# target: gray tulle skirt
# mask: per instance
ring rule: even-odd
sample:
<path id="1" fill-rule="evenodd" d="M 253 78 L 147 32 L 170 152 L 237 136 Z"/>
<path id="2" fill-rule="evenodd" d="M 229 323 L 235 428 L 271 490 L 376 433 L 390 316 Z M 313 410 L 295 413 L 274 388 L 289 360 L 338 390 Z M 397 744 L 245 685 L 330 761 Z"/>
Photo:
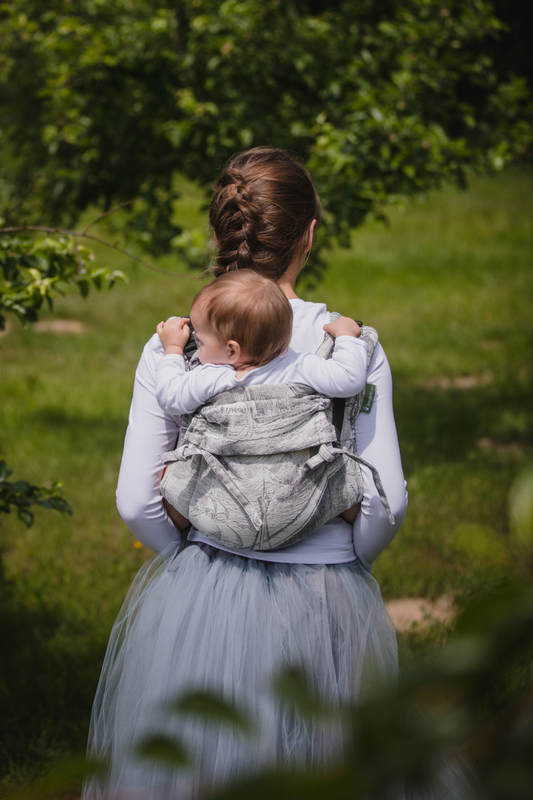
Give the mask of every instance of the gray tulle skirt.
<path id="1" fill-rule="evenodd" d="M 316 692 L 333 705 L 355 700 L 375 679 L 394 680 L 397 672 L 397 647 L 395 631 L 384 606 L 377 582 L 359 562 L 334 565 L 283 564 L 242 558 L 202 544 L 191 544 L 178 553 L 157 557 L 143 567 L 134 580 L 112 630 L 93 707 L 89 738 L 89 755 L 109 760 L 109 771 L 103 778 L 86 781 L 83 799 L 187 800 L 208 794 L 213 788 L 255 769 L 276 764 L 319 766 L 340 756 L 344 733 L 331 722 L 306 722 L 272 692 L 272 676 L 288 665 L 304 666 Z M 169 712 L 168 703 L 186 690 L 210 690 L 247 711 L 256 724 L 257 734 L 245 735 L 226 726 Z M 140 740 L 155 732 L 183 740 L 192 758 L 192 767 L 177 768 L 138 758 L 133 751 Z"/>

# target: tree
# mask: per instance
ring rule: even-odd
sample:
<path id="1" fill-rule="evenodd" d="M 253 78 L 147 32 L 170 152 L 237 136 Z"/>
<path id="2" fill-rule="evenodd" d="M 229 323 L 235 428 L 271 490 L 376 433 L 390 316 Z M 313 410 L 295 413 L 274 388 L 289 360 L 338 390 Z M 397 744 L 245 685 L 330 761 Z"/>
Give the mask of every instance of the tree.
<path id="1" fill-rule="evenodd" d="M 105 214 L 114 206 L 132 202 L 126 217 L 127 236 L 152 252 L 173 248 L 204 266 L 208 255 L 198 245 L 199 233 L 183 231 L 173 216 L 177 172 L 200 184 L 207 191 L 220 166 L 234 151 L 265 142 L 292 150 L 309 165 L 325 207 L 318 245 L 334 238 L 346 244 L 351 230 L 372 213 L 383 217 L 389 202 L 454 180 L 464 184 L 469 169 L 501 169 L 509 160 L 530 155 L 532 104 L 527 80 L 514 74 L 494 43 L 504 29 L 486 0 L 342 0 L 333 3 L 320 0 L 163 0 L 155 5 L 147 0 L 50 0 L 14 0 L 0 4 L 1 151 L 6 162 L 0 182 L 0 328 L 7 311 L 30 323 L 57 292 L 76 286 L 85 296 L 89 289 L 112 285 L 121 275 L 95 266 L 79 239 L 90 238 L 87 228 L 72 235 L 58 227 L 74 223 L 86 209 L 97 206 Z M 38 229 L 47 236 L 35 239 Z"/>
<path id="2" fill-rule="evenodd" d="M 0 329 L 4 328 L 6 314 L 10 313 L 25 323 L 36 321 L 43 304 L 52 307 L 55 295 L 63 293 L 68 287 L 76 287 L 84 297 L 88 295 L 90 288 L 101 289 L 105 287 L 111 288 L 117 280 L 124 279 L 123 273 L 92 265 L 93 255 L 89 249 L 79 245 L 74 237 L 56 236 L 35 241 L 29 235 L 14 235 L 4 233 L 0 238 Z M 4 460 L 0 458 L 0 514 L 9 514 L 14 509 L 19 520 L 29 527 L 34 523 L 34 513 L 32 507 L 37 506 L 54 509 L 63 513 L 72 514 L 72 509 L 63 496 L 61 482 L 54 482 L 50 488 L 34 485 L 25 480 L 10 481 L 12 470 Z"/>
<path id="3" fill-rule="evenodd" d="M 531 97 L 525 79 L 500 70 L 490 54 L 502 27 L 486 0 L 367 0 L 334 2 L 282 0 L 176 0 L 155 5 L 147 0 L 92 0 L 40 2 L 17 0 L 2 6 L 3 23 L 1 36 L 4 146 L 13 157 L 6 177 L 4 213 L 8 221 L 24 219 L 70 222 L 89 206 L 109 206 L 133 198 L 140 198 L 129 215 L 130 227 L 151 251 L 184 245 L 172 215 L 176 171 L 208 188 L 221 165 L 232 152 L 258 143 L 287 147 L 307 161 L 322 197 L 325 211 L 322 238 L 337 236 L 342 240 L 371 213 L 381 214 L 392 199 L 430 189 L 450 179 L 464 183 L 468 169 L 498 169 L 515 157 L 528 155 L 531 142 Z"/>

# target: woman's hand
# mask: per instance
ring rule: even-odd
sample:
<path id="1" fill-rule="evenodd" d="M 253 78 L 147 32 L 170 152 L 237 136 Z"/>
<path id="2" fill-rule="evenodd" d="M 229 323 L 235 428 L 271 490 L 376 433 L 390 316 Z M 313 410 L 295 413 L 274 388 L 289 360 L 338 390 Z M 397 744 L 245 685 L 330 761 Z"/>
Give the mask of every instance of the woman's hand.
<path id="1" fill-rule="evenodd" d="M 349 523 L 353 524 L 359 513 L 360 513 L 361 505 L 360 503 L 353 506 L 339 515 L 344 519 Z"/>
<path id="2" fill-rule="evenodd" d="M 172 353 L 183 355 L 183 350 L 190 336 L 189 317 L 175 317 L 165 322 L 163 320 L 157 325 L 156 330 L 163 346 L 165 350 L 165 354 Z"/>
<path id="3" fill-rule="evenodd" d="M 347 335 L 356 337 L 360 337 L 361 333 L 361 329 L 357 323 L 352 319 L 347 317 L 341 316 L 333 322 L 323 326 L 323 329 L 335 338 L 342 335 Z"/>
<path id="4" fill-rule="evenodd" d="M 162 501 L 168 515 L 174 524 L 178 531 L 182 533 L 187 533 L 191 526 L 191 522 L 187 519 L 165 499 L 164 497 Z"/>

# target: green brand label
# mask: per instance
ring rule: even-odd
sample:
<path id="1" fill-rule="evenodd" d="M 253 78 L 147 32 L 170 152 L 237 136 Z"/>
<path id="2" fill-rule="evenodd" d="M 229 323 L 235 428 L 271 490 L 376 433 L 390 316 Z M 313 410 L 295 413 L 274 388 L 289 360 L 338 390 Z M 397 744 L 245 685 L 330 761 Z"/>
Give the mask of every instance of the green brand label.
<path id="1" fill-rule="evenodd" d="M 366 413 L 370 413 L 375 398 L 376 386 L 373 384 L 366 383 L 365 391 L 361 408 L 361 412 Z"/>

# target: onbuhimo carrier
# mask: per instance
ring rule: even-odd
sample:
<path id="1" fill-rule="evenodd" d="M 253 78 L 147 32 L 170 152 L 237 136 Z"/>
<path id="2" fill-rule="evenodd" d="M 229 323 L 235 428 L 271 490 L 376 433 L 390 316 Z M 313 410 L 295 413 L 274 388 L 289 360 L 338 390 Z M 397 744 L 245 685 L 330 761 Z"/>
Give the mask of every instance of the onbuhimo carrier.
<path id="1" fill-rule="evenodd" d="M 161 494 L 196 528 L 220 544 L 232 549 L 267 551 L 285 547 L 302 539 L 342 512 L 361 501 L 364 487 L 362 464 L 371 471 L 380 496 L 392 522 L 393 518 L 377 470 L 357 455 L 353 429 L 357 415 L 371 407 L 373 386 L 368 384 L 364 393 L 341 400 L 333 400 L 299 384 L 237 386 L 217 395 L 193 414 L 182 416 L 177 448 L 163 455 L 167 468 L 161 483 Z M 367 342 L 369 364 L 377 341 L 377 331 L 364 325 L 360 336 Z M 317 353 L 327 359 L 333 350 L 335 339 L 326 333 Z M 194 369 L 194 356 L 188 364 Z"/>

